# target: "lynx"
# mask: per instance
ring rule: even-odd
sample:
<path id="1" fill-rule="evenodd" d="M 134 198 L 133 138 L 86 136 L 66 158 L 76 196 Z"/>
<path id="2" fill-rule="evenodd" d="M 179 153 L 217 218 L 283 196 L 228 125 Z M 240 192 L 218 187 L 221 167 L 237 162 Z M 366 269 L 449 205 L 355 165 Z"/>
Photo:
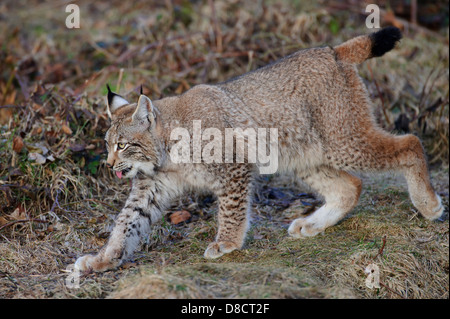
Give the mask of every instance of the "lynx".
<path id="1" fill-rule="evenodd" d="M 140 243 L 140 239 L 148 234 L 153 224 L 160 220 L 171 199 L 187 190 L 208 189 L 216 195 L 218 200 L 218 228 L 215 241 L 208 245 L 204 254 L 205 258 L 216 258 L 242 247 L 249 224 L 252 193 L 252 179 L 259 164 L 246 162 L 204 163 L 175 163 L 171 160 L 170 151 L 177 141 L 170 138 L 173 127 L 181 127 L 193 134 L 192 121 L 201 120 L 203 127 L 211 127 L 223 131 L 227 128 L 278 128 L 278 172 L 293 174 L 323 196 L 325 204 L 312 214 L 294 220 L 288 229 L 288 234 L 298 239 L 314 236 L 340 221 L 358 202 L 362 186 L 362 181 L 351 173 L 362 171 L 399 171 L 405 176 L 412 203 L 425 218 L 432 220 L 439 218 L 444 210 L 440 198 L 432 188 L 422 144 L 415 135 L 396 136 L 382 130 L 376 123 L 372 114 L 369 96 L 355 66 L 372 57 L 378 57 L 393 49 L 402 36 L 398 28 L 388 27 L 372 34 L 359 36 L 334 47 L 328 46 L 301 50 L 271 64 L 222 83 L 211 85 L 197 85 L 181 95 L 153 101 L 141 93 L 137 103 L 130 103 L 108 88 L 107 109 L 112 123 L 105 137 L 108 153 L 107 164 L 119 178 L 132 178 L 132 188 L 124 207 L 118 216 L 107 244 L 96 254 L 80 257 L 74 265 L 81 271 L 102 271 L 120 266 L 124 261 L 130 259 Z"/>

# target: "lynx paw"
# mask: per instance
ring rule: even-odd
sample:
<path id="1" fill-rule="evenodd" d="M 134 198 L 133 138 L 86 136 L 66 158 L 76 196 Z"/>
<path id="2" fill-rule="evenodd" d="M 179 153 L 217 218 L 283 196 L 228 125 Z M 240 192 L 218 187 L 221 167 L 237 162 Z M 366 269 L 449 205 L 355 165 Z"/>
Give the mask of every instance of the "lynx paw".
<path id="1" fill-rule="evenodd" d="M 83 272 L 92 272 L 90 271 L 100 272 L 115 268 L 119 266 L 120 263 L 109 260 L 98 255 L 86 255 L 77 259 L 74 266 L 76 270 Z"/>
<path id="2" fill-rule="evenodd" d="M 288 230 L 289 235 L 295 238 L 302 238 L 311 237 L 316 235 L 325 230 L 308 220 L 308 218 L 299 218 L 295 220 L 294 220 L 289 227 Z"/>
<path id="3" fill-rule="evenodd" d="M 437 204 L 435 204 L 435 207 L 429 211 L 424 211 L 422 214 L 424 217 L 432 221 L 435 220 L 441 219 L 444 213 L 444 207 L 440 196 L 436 194 L 436 198 Z"/>
<path id="4" fill-rule="evenodd" d="M 218 242 L 214 242 L 208 245 L 208 246 L 204 254 L 204 257 L 210 259 L 214 259 L 222 256 L 223 255 L 239 248 L 236 244 L 230 241 L 220 241 Z"/>
<path id="5" fill-rule="evenodd" d="M 420 194 L 420 197 L 416 194 L 411 196 L 412 202 L 417 209 L 423 217 L 431 221 L 439 219 L 443 217 L 445 208 L 439 195 L 434 193 L 429 195 L 425 194 Z"/>

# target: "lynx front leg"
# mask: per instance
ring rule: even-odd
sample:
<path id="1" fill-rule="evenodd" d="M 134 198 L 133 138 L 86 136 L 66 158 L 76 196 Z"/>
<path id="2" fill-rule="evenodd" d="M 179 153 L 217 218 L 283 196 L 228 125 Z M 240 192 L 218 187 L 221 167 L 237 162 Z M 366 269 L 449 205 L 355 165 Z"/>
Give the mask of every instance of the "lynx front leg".
<path id="1" fill-rule="evenodd" d="M 210 244 L 205 251 L 204 256 L 211 259 L 219 257 L 234 250 L 242 247 L 248 227 L 248 213 L 250 206 L 250 183 L 251 173 L 246 165 L 233 166 L 228 172 L 225 182 L 225 188 L 222 194 L 218 196 L 219 203 L 218 222 L 219 226 L 216 241 Z"/>
<path id="2" fill-rule="evenodd" d="M 115 268 L 119 266 L 126 260 L 130 258 L 139 245 L 141 239 L 148 234 L 151 228 L 151 224 L 157 222 L 162 216 L 162 206 L 168 199 L 168 195 L 166 190 L 160 187 L 163 183 L 159 184 L 154 180 L 134 180 L 132 190 L 123 209 L 116 219 L 115 226 L 106 245 L 95 255 L 88 255 L 78 258 L 75 264 L 76 268 L 81 271 L 102 271 Z"/>

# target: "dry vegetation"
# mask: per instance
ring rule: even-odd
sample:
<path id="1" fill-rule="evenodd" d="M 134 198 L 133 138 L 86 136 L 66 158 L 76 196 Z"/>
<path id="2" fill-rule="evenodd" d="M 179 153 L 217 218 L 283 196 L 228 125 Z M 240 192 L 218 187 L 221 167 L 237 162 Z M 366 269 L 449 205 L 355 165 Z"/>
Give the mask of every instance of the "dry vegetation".
<path id="1" fill-rule="evenodd" d="M 171 0 L 150 4 L 146 1 L 77 1 L 81 11 L 81 30 L 65 29 L 65 3 L 51 1 L 6 1 L 0 3 L 0 214 L 0 298 L 94 298 L 117 297 L 176 298 L 449 298 L 449 220 L 430 223 L 419 216 L 411 204 L 403 181 L 389 174 L 364 178 L 365 186 L 360 203 L 347 219 L 319 236 L 304 241 L 287 238 L 287 227 L 292 219 L 316 206 L 320 201 L 287 176 L 262 177 L 258 180 L 252 225 L 245 248 L 212 262 L 203 259 L 202 253 L 216 232 L 214 199 L 206 194 L 187 194 L 174 203 L 168 214 L 183 209 L 191 212 L 191 220 L 174 226 L 166 219 L 152 231 L 142 251 L 136 254 L 136 262 L 116 271 L 83 275 L 79 289 L 69 289 L 64 283 L 66 267 L 82 254 L 95 251 L 104 244 L 117 214 L 126 198 L 128 181 L 117 180 L 105 166 L 104 134 L 108 126 L 104 100 L 106 82 L 133 101 L 142 83 L 146 94 L 153 99 L 180 93 L 199 83 L 214 83 L 259 67 L 299 49 L 327 44 L 333 45 L 367 31 L 361 9 L 348 6 L 347 2 L 278 1 L 214 1 L 214 11 L 210 1 Z M 434 185 L 448 207 L 448 101 L 449 93 L 448 4 L 437 1 L 432 9 L 422 8 L 424 14 L 429 10 L 444 21 L 437 30 L 414 26 L 393 15 L 384 15 L 382 20 L 403 25 L 406 34 L 398 48 L 382 58 L 368 61 L 359 68 L 373 99 L 378 120 L 388 130 L 409 131 L 422 137 L 430 159 Z M 381 270 L 381 289 L 370 289 L 365 286 L 365 267 L 375 262 Z"/>

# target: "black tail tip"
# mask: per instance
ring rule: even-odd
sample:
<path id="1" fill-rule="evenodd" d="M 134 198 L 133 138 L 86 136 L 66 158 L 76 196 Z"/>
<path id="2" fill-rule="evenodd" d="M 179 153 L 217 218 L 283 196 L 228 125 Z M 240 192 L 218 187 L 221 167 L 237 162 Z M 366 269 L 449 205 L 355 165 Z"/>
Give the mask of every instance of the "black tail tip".
<path id="1" fill-rule="evenodd" d="M 377 32 L 373 33 L 369 36 L 372 41 L 372 47 L 371 52 L 373 57 L 379 57 L 383 55 L 387 52 L 393 49 L 398 41 L 402 38 L 401 30 L 395 27 L 391 26 L 383 29 Z"/>

